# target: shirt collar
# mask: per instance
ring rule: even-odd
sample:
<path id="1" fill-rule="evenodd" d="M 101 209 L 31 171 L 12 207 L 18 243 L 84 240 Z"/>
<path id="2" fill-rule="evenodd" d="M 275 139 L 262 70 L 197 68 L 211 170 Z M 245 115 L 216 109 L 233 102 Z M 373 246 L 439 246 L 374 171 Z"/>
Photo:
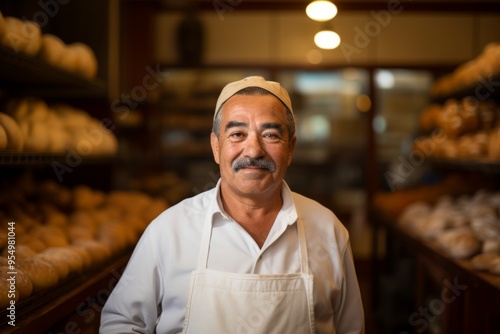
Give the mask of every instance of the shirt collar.
<path id="1" fill-rule="evenodd" d="M 291 225 L 295 223 L 298 216 L 291 190 L 285 181 L 283 179 L 282 184 L 282 193 L 283 204 L 281 209 L 276 220 L 281 221 L 287 225 Z M 218 182 L 213 190 L 216 196 L 213 201 L 209 212 L 206 212 L 215 218 L 218 215 L 225 219 L 231 219 L 223 207 L 220 191 L 221 179 L 219 178 Z"/>

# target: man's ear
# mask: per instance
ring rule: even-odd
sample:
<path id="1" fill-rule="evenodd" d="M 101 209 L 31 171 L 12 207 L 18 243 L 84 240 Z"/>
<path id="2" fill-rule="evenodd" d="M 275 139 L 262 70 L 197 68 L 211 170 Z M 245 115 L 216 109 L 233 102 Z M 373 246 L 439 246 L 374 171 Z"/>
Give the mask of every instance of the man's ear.
<path id="1" fill-rule="evenodd" d="M 219 141 L 215 133 L 213 132 L 211 132 L 210 139 L 213 156 L 216 163 L 219 164 Z"/>

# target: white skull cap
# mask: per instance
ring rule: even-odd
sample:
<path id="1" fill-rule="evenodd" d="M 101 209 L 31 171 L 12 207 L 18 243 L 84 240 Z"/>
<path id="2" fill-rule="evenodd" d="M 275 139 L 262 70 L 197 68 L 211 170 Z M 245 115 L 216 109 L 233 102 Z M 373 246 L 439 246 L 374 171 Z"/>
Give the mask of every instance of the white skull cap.
<path id="1" fill-rule="evenodd" d="M 262 76 L 250 76 L 241 80 L 229 83 L 222 90 L 218 98 L 215 109 L 214 120 L 222 104 L 230 98 L 241 90 L 245 88 L 252 87 L 259 87 L 264 89 L 274 95 L 283 102 L 293 115 L 293 111 L 291 101 L 288 93 L 278 82 L 270 81 L 265 80 Z"/>

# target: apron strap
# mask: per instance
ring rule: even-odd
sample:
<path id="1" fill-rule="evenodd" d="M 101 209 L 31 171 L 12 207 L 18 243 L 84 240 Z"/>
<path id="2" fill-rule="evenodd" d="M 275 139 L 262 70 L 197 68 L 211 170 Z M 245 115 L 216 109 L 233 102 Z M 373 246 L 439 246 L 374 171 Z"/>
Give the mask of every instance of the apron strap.
<path id="1" fill-rule="evenodd" d="M 306 238 L 304 225 L 302 219 L 299 214 L 296 222 L 299 242 L 300 259 L 301 271 L 302 273 L 309 274 L 308 254 Z"/>
<path id="2" fill-rule="evenodd" d="M 208 259 L 210 244 L 212 230 L 213 214 L 208 212 L 205 216 L 203 229 L 198 259 L 198 263 L 197 270 L 202 270 L 207 268 L 208 263 Z"/>
<path id="3" fill-rule="evenodd" d="M 207 268 L 208 263 L 208 259 L 212 229 L 213 218 L 213 214 L 207 213 L 205 216 L 203 229 L 198 259 L 198 263 L 197 270 L 203 270 Z M 300 259 L 300 263 L 301 273 L 309 274 L 308 253 L 307 249 L 307 245 L 304 224 L 299 214 L 296 222 L 299 245 Z"/>

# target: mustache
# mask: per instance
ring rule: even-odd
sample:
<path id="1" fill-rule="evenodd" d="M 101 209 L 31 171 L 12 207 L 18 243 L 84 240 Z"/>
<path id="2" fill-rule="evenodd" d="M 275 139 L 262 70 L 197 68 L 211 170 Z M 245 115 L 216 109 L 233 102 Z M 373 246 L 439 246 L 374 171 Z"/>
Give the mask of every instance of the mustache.
<path id="1" fill-rule="evenodd" d="M 247 167 L 253 167 L 265 169 L 270 170 L 268 171 L 273 172 L 276 170 L 276 166 L 274 162 L 274 161 L 266 159 L 260 158 L 256 159 L 254 158 L 246 157 L 234 161 L 232 165 L 233 171 L 237 172 L 241 169 Z"/>

